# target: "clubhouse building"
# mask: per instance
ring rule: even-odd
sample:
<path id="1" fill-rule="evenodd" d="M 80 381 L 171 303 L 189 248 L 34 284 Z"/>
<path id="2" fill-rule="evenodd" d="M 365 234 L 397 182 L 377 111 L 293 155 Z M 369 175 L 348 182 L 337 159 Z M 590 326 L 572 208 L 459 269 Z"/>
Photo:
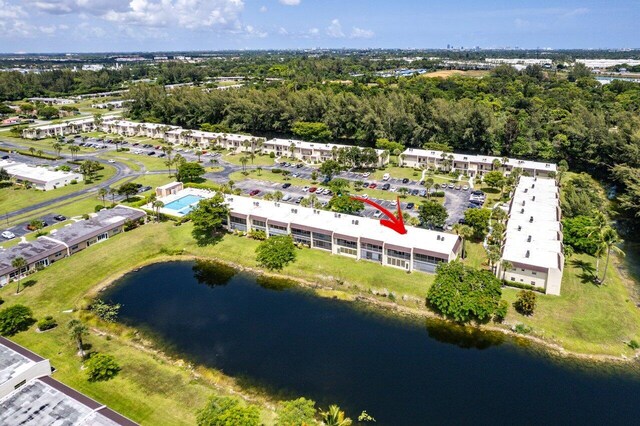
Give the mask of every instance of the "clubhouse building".
<path id="1" fill-rule="evenodd" d="M 560 295 L 564 265 L 563 242 L 559 189 L 555 179 L 547 178 L 521 176 L 510 205 L 501 261 L 496 271 L 497 276 L 508 282 L 529 285 L 542 290 L 547 294 Z"/>
<path id="2" fill-rule="evenodd" d="M 19 183 L 27 184 L 39 190 L 47 191 L 62 187 L 70 184 L 74 181 L 79 182 L 83 180 L 83 175 L 79 173 L 55 170 L 42 166 L 36 166 L 5 160 L 0 160 L 0 169 L 4 169 L 10 176 L 14 180 Z"/>

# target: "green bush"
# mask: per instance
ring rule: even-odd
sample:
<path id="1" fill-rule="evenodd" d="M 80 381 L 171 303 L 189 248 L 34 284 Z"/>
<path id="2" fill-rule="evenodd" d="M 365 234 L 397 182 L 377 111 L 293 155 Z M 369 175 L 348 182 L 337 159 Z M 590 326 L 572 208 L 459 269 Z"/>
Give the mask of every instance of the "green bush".
<path id="1" fill-rule="evenodd" d="M 249 237 L 256 240 L 262 241 L 266 240 L 267 236 L 266 237 L 266 232 L 261 230 L 253 230 L 248 233 L 248 235 Z"/>
<path id="2" fill-rule="evenodd" d="M 75 180 L 71 180 L 70 183 L 72 185 L 76 185 L 78 183 L 77 180 L 73 179 Z"/>
<path id="3" fill-rule="evenodd" d="M 32 315 L 33 315 L 31 309 L 23 305 L 17 304 L 4 309 L 0 310 L 0 335 L 5 336 L 13 336 L 19 332 L 27 330 L 35 321 Z"/>
<path id="4" fill-rule="evenodd" d="M 274 152 L 270 152 L 269 155 L 269 157 L 273 159 L 274 157 L 275 159 L 275 154 Z"/>
<path id="5" fill-rule="evenodd" d="M 243 406 L 238 399 L 229 397 L 212 396 L 204 408 L 198 411 L 195 423 L 199 426 L 234 426 L 238 425 L 247 426 L 257 426 L 261 424 L 260 419 L 260 413 L 257 407 L 252 405 Z"/>
<path id="6" fill-rule="evenodd" d="M 441 198 L 445 197 L 445 192 L 443 191 L 438 191 L 431 193 L 431 195 L 432 197 Z"/>
<path id="7" fill-rule="evenodd" d="M 282 235 L 280 236 L 275 236 L 261 242 L 256 249 L 257 258 L 256 259 L 259 265 L 271 270 L 280 270 L 288 264 L 296 260 L 295 246 L 292 238 L 288 235 Z"/>
<path id="8" fill-rule="evenodd" d="M 518 294 L 516 300 L 513 305 L 517 312 L 523 315 L 528 316 L 532 315 L 534 312 L 536 304 L 536 294 L 529 290 L 521 290 Z"/>
<path id="9" fill-rule="evenodd" d="M 634 341 L 633 339 L 628 342 L 628 346 L 632 349 L 635 350 L 640 348 L 640 343 L 638 343 L 635 339 Z"/>
<path id="10" fill-rule="evenodd" d="M 96 206 L 95 204 L 94 210 L 96 213 L 106 208 L 104 207 L 106 206 L 100 205 L 102 204 L 97 204 Z"/>
<path id="11" fill-rule="evenodd" d="M 279 168 L 274 168 L 270 170 L 272 171 L 271 172 L 275 174 L 282 174 L 283 172 L 283 170 Z"/>
<path id="12" fill-rule="evenodd" d="M 55 319 L 51 316 L 46 316 L 46 317 L 37 322 L 37 328 L 41 331 L 45 331 L 54 328 L 58 325 Z"/>
<path id="13" fill-rule="evenodd" d="M 501 300 L 499 303 L 497 308 L 494 314 L 494 321 L 500 323 L 505 320 L 508 310 L 508 302 L 505 300 Z"/>
<path id="14" fill-rule="evenodd" d="M 88 376 L 88 380 L 92 382 L 97 381 L 105 381 L 109 380 L 117 375 L 121 368 L 116 362 L 114 357 L 106 354 L 96 353 L 91 356 L 84 364 Z"/>
<path id="15" fill-rule="evenodd" d="M 526 326 L 525 324 L 519 323 L 512 329 L 516 332 L 520 334 L 528 334 L 532 331 L 531 327 Z"/>

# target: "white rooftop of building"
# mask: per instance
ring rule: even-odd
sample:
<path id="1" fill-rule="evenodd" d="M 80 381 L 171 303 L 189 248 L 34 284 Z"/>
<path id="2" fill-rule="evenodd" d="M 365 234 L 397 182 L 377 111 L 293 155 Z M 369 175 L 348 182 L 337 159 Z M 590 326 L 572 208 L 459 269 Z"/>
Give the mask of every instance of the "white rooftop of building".
<path id="1" fill-rule="evenodd" d="M 227 140 L 248 141 L 254 139 L 264 139 L 262 138 L 256 137 L 249 135 L 234 134 L 228 133 L 210 132 L 198 130 L 191 130 L 180 128 L 175 128 L 165 133 L 168 135 L 180 136 L 183 133 L 187 133 L 191 136 L 197 138 L 209 139 L 224 138 Z"/>
<path id="2" fill-rule="evenodd" d="M 278 202 L 259 200 L 247 197 L 233 195 L 226 197 L 230 210 L 234 213 L 263 217 L 273 221 L 277 221 L 315 228 L 355 238 L 360 237 L 406 248 L 415 248 L 447 255 L 453 251 L 459 239 L 457 235 L 408 226 L 406 234 L 400 234 L 382 225 L 379 220 L 363 217 L 337 213 Z"/>
<path id="3" fill-rule="evenodd" d="M 510 213 L 506 228 L 506 236 L 502 256 L 504 260 L 545 268 L 556 268 L 561 269 L 560 258 L 562 251 L 562 237 L 559 206 L 559 199 L 555 196 L 557 189 L 555 179 L 549 178 L 537 178 L 522 176 L 519 180 L 511 206 Z M 544 194 L 552 194 L 551 198 Z M 535 201 L 531 198 L 536 195 Z M 521 205 L 524 200 L 526 205 Z"/>
<path id="4" fill-rule="evenodd" d="M 78 173 L 51 170 L 45 167 L 34 166 L 6 160 L 0 160 L 0 167 L 6 171 L 12 176 L 33 182 L 40 182 L 44 183 L 60 179 L 68 178 L 77 179 L 82 178 Z"/>
<path id="5" fill-rule="evenodd" d="M 496 160 L 502 161 L 503 157 L 499 157 L 483 155 L 452 153 L 435 150 L 427 150 L 415 148 L 408 148 L 402 153 L 405 155 L 410 155 L 440 159 L 441 159 L 444 152 L 445 157 L 453 156 L 454 161 L 459 162 L 466 162 L 491 165 Z M 507 165 L 524 169 L 533 169 L 540 170 L 557 171 L 557 166 L 553 163 L 546 163 L 527 160 L 508 158 Z"/>
<path id="6" fill-rule="evenodd" d="M 288 148 L 293 144 L 298 148 L 307 149 L 320 149 L 330 151 L 335 147 L 339 149 L 342 148 L 350 148 L 350 145 L 344 145 L 327 143 L 317 142 L 310 142 L 298 140 L 288 139 L 275 138 L 267 141 L 266 143 L 269 144 L 279 145 Z M 384 153 L 384 150 L 376 149 L 375 151 L 379 154 Z"/>

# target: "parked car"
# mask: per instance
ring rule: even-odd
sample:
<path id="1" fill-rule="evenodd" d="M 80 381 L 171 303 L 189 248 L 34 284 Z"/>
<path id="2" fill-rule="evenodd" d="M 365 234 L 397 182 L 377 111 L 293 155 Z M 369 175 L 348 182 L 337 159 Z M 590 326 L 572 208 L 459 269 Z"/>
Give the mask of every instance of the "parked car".
<path id="1" fill-rule="evenodd" d="M 301 202 L 304 197 L 303 196 L 299 196 L 295 199 L 295 203 L 298 204 Z"/>
<path id="2" fill-rule="evenodd" d="M 414 208 L 415 204 L 412 202 L 411 202 L 407 204 L 406 207 L 407 210 L 412 210 Z"/>
<path id="3" fill-rule="evenodd" d="M 453 183 L 449 183 L 448 186 L 449 189 L 453 189 L 455 185 Z"/>
<path id="4" fill-rule="evenodd" d="M 309 186 L 306 186 L 302 188 L 303 193 L 304 192 L 308 192 L 309 190 Z"/>
<path id="5" fill-rule="evenodd" d="M 163 152 L 162 152 L 158 154 L 158 157 L 161 158 L 166 156 L 167 155 Z"/>
<path id="6" fill-rule="evenodd" d="M 402 181 L 403 184 L 405 184 L 409 182 L 409 179 L 407 178 L 403 178 Z"/>
<path id="7" fill-rule="evenodd" d="M 410 191 L 410 194 L 414 196 L 420 195 L 419 194 L 420 191 L 418 189 L 414 189 Z"/>
<path id="8" fill-rule="evenodd" d="M 369 198 L 368 194 L 364 194 L 360 195 L 360 198 L 367 199 Z"/>
<path id="9" fill-rule="evenodd" d="M 374 218 L 380 218 L 382 216 L 382 212 L 378 210 L 376 210 L 373 215 Z"/>
<path id="10" fill-rule="evenodd" d="M 290 194 L 286 194 L 282 197 L 282 201 L 287 201 L 291 200 L 292 196 Z"/>
<path id="11" fill-rule="evenodd" d="M 314 186 L 315 187 L 310 187 L 308 190 L 309 193 L 312 193 L 316 192 L 318 188 Z"/>
<path id="12" fill-rule="evenodd" d="M 371 183 L 369 186 L 370 189 L 374 189 L 377 188 L 377 184 L 375 183 Z"/>
<path id="13" fill-rule="evenodd" d="M 4 231 L 0 234 L 3 238 L 8 239 L 10 239 L 15 238 L 15 234 L 9 231 Z"/>
<path id="14" fill-rule="evenodd" d="M 260 193 L 260 190 L 256 189 L 252 190 L 249 194 L 251 196 L 255 196 Z"/>
<path id="15" fill-rule="evenodd" d="M 390 190 L 388 189 L 392 186 L 388 183 L 386 183 L 382 185 L 381 189 L 384 190 Z"/>
<path id="16" fill-rule="evenodd" d="M 368 182 L 364 182 L 362 186 L 364 187 L 362 188 L 369 188 L 370 184 Z"/>
<path id="17" fill-rule="evenodd" d="M 9 155 L 5 155 L 1 157 L 1 159 L 6 160 L 10 158 Z"/>
<path id="18" fill-rule="evenodd" d="M 53 218 L 57 221 L 65 221 L 66 219 L 66 217 L 62 215 L 55 215 Z"/>
<path id="19" fill-rule="evenodd" d="M 300 163 L 296 165 L 296 168 L 301 168 L 305 165 L 301 163 Z"/>
<path id="20" fill-rule="evenodd" d="M 468 206 L 468 208 L 472 209 L 476 209 L 481 208 L 481 205 L 473 204 L 475 203 L 470 203 Z"/>
<path id="21" fill-rule="evenodd" d="M 418 195 L 422 197 L 426 197 L 427 193 L 428 192 L 424 189 L 421 190 L 420 189 Z"/>
<path id="22" fill-rule="evenodd" d="M 151 151 L 147 153 L 148 156 L 152 156 L 156 154 L 155 153 L 154 151 Z"/>
<path id="23" fill-rule="evenodd" d="M 330 182 L 330 178 L 328 176 L 323 179 L 322 183 L 326 185 L 327 184 Z"/>
<path id="24" fill-rule="evenodd" d="M 419 185 L 424 186 L 425 182 L 424 180 L 420 180 L 418 183 Z"/>
<path id="25" fill-rule="evenodd" d="M 291 185 L 291 183 L 284 183 L 282 186 L 283 189 L 286 189 L 290 187 Z"/>
<path id="26" fill-rule="evenodd" d="M 361 175 L 365 178 L 367 178 L 371 175 L 370 174 L 369 172 L 365 172 Z"/>
<path id="27" fill-rule="evenodd" d="M 454 188 L 456 190 L 461 190 L 462 187 L 460 185 L 456 185 Z"/>
<path id="28" fill-rule="evenodd" d="M 389 173 L 385 173 L 383 176 L 382 180 L 385 181 L 389 180 L 390 179 L 390 175 Z"/>
<path id="29" fill-rule="evenodd" d="M 462 185 L 462 190 L 466 191 L 469 190 L 469 186 L 465 185 L 463 187 Z"/>
<path id="30" fill-rule="evenodd" d="M 443 189 L 446 189 L 447 188 L 447 184 L 446 183 L 442 183 L 441 185 L 440 183 L 440 187 Z"/>

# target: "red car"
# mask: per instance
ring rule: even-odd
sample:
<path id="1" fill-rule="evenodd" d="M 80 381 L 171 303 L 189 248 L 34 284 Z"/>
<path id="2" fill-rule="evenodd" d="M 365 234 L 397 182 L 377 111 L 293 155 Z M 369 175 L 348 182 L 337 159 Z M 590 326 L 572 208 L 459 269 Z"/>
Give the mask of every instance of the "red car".
<path id="1" fill-rule="evenodd" d="M 250 196 L 254 196 L 260 193 L 260 190 L 256 189 L 252 190 L 249 194 Z"/>
<path id="2" fill-rule="evenodd" d="M 309 188 L 308 192 L 311 193 L 312 193 L 316 192 L 318 188 L 316 187 L 313 187 Z"/>
<path id="3" fill-rule="evenodd" d="M 371 183 L 369 186 L 370 189 L 375 189 L 377 186 L 377 184 L 375 183 Z"/>

